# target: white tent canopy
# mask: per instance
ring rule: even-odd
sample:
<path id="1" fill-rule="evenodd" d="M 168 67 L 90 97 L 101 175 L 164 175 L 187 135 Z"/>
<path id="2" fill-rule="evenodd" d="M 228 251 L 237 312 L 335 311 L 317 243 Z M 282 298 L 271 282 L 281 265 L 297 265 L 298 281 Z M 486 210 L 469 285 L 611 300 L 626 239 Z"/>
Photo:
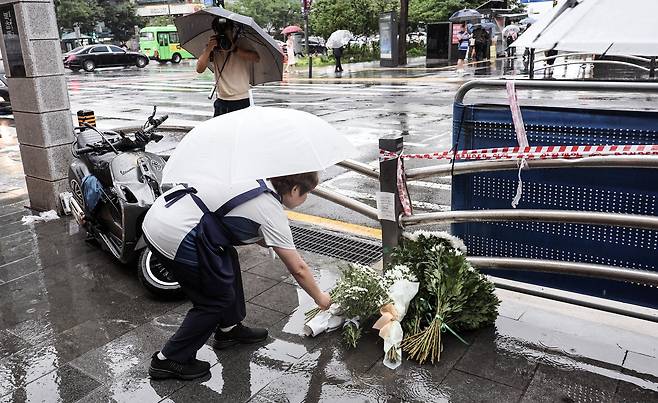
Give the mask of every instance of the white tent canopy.
<path id="1" fill-rule="evenodd" d="M 616 55 L 658 56 L 658 24 L 656 20 L 658 13 L 658 0 L 632 0 L 628 1 L 612 0 L 566 0 L 545 14 L 515 41 L 512 46 L 524 48 L 546 49 L 597 54 Z"/>

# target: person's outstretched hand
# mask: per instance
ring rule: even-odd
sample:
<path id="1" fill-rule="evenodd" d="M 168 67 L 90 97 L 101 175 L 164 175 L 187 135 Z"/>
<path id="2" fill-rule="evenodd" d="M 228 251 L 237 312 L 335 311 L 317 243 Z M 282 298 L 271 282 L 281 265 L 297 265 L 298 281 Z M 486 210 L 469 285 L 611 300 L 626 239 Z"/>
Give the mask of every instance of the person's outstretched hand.
<path id="1" fill-rule="evenodd" d="M 315 302 L 321 310 L 326 310 L 330 307 L 332 303 L 331 298 L 329 294 L 325 292 L 322 292 L 315 300 Z"/>

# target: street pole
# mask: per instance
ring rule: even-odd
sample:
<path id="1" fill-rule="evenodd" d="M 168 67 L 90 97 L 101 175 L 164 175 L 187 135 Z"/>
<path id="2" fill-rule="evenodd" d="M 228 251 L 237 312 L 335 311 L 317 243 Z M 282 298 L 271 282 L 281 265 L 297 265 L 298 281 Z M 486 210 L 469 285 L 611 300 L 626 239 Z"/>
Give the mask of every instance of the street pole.
<path id="1" fill-rule="evenodd" d="M 308 9 L 306 9 L 304 13 L 304 20 L 305 42 L 305 48 L 306 54 L 308 57 L 309 63 L 308 78 L 312 78 L 312 57 L 309 50 L 308 23 Z"/>
<path id="2" fill-rule="evenodd" d="M 391 262 L 391 251 L 399 245 L 402 235 L 402 231 L 399 224 L 399 217 L 402 212 L 402 206 L 400 202 L 397 180 L 398 161 L 403 148 L 403 137 L 400 135 L 379 138 L 379 146 L 380 150 L 384 150 L 397 155 L 397 158 L 380 161 L 380 191 L 382 203 L 387 204 L 388 209 L 378 205 L 378 211 L 388 210 L 394 216 L 380 217 L 380 223 L 382 231 L 383 265 L 385 271 Z"/>
<path id="3" fill-rule="evenodd" d="M 70 145 L 73 140 L 73 131 L 67 87 L 65 77 L 53 0 L 0 0 L 0 47 L 6 71 L 25 178 L 31 207 L 36 210 L 61 210 L 58 197 L 61 192 L 68 191 L 67 174 L 71 158 Z"/>

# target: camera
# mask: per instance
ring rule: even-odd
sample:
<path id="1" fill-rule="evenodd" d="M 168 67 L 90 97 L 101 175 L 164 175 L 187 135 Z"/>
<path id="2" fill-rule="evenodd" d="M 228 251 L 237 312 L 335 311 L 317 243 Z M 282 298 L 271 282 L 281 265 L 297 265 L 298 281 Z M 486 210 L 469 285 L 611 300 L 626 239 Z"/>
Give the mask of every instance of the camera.
<path id="1" fill-rule="evenodd" d="M 229 50 L 232 45 L 231 39 L 227 33 L 227 32 L 232 32 L 233 28 L 232 21 L 225 18 L 218 17 L 213 20 L 212 24 L 212 28 L 216 35 L 215 36 L 217 43 L 217 48 L 221 50 Z"/>

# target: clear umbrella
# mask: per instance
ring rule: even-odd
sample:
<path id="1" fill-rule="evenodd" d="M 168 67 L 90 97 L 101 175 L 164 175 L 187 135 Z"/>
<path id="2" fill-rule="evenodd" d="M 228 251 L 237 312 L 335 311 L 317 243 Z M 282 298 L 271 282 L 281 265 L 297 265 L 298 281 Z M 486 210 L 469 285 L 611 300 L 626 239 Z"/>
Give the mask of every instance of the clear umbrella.
<path id="1" fill-rule="evenodd" d="M 237 41 L 237 45 L 243 45 L 257 52 L 260 58 L 259 62 L 254 64 L 251 74 L 250 84 L 255 85 L 275 81 L 281 81 L 283 73 L 283 53 L 276 41 L 249 17 L 230 12 L 220 7 L 211 7 L 194 13 L 177 18 L 175 22 L 180 40 L 181 46 L 197 58 L 202 54 L 211 36 L 215 34 L 211 27 L 212 22 L 215 18 L 220 17 L 233 21 L 238 28 L 239 35 Z M 209 64 L 210 69 L 214 67 Z"/>
<path id="2" fill-rule="evenodd" d="M 350 31 L 346 30 L 338 30 L 333 32 L 327 40 L 325 46 L 328 48 L 339 48 L 344 46 L 348 44 L 352 40 L 354 36 Z"/>
<path id="3" fill-rule="evenodd" d="M 163 183 L 193 183 L 201 179 L 225 183 L 238 183 L 252 180 L 320 170 L 325 169 L 355 154 L 356 150 L 346 138 L 338 134 L 335 128 L 325 121 L 312 114 L 292 109 L 253 106 L 208 120 L 198 125 L 184 137 L 172 154 L 165 167 L 163 174 Z"/>

